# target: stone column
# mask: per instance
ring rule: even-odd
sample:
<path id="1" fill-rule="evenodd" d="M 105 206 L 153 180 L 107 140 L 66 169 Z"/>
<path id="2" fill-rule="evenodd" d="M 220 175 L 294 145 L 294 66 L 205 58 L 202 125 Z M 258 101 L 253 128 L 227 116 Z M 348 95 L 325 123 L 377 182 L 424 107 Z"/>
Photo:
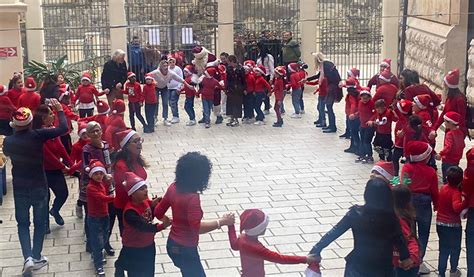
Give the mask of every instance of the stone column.
<path id="1" fill-rule="evenodd" d="M 310 53 L 319 51 L 319 46 L 316 40 L 318 36 L 317 10 L 318 4 L 318 0 L 300 0 L 300 18 L 301 26 L 300 24 L 301 32 L 301 46 L 302 60 L 308 64 L 311 68 L 313 65 L 313 57 Z"/>
<path id="2" fill-rule="evenodd" d="M 26 33 L 27 45 L 31 46 L 26 49 L 28 56 L 28 60 L 34 60 L 40 62 L 45 62 L 45 57 L 43 49 L 44 43 L 44 30 L 28 30 L 30 28 L 43 28 L 43 17 L 41 5 L 41 0 L 24 0 L 24 3 L 28 5 L 28 9 L 26 13 L 26 27 L 27 29 Z"/>
<path id="3" fill-rule="evenodd" d="M 119 49 L 126 51 L 127 45 L 127 38 L 126 29 L 127 21 L 126 23 L 125 4 L 125 0 L 109 0 L 109 5 L 108 12 L 109 10 L 110 33 L 111 51 L 113 52 L 114 50 Z"/>
<path id="4" fill-rule="evenodd" d="M 390 58 L 392 61 L 391 66 L 391 70 L 395 75 L 398 71 L 398 56 L 399 34 L 399 25 L 400 5 L 400 0 L 383 0 L 382 7 L 382 34 L 383 38 L 382 51 L 381 59 Z"/>
<path id="5" fill-rule="evenodd" d="M 217 0 L 218 10 L 218 38 L 217 45 L 216 49 L 217 49 L 216 55 L 222 52 L 226 52 L 230 54 L 234 54 L 234 30 L 233 26 L 234 16 L 234 0 Z"/>
<path id="6" fill-rule="evenodd" d="M 27 5 L 16 0 L 0 0 L 0 30 L 0 52 L 0 84 L 7 84 L 12 75 L 13 72 L 18 71 L 23 71 L 23 64 L 21 40 L 19 18 L 19 13 L 27 11 Z"/>

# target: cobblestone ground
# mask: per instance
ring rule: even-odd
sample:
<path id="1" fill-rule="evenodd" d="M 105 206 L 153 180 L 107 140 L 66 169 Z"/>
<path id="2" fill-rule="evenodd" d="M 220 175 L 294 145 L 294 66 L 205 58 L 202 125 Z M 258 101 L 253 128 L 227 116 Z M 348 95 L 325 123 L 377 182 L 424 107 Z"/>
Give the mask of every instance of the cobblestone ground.
<path id="1" fill-rule="evenodd" d="M 265 126 L 244 125 L 236 128 L 212 125 L 209 130 L 201 126 L 185 127 L 187 116 L 181 109 L 181 123 L 166 128 L 161 123 L 154 134 L 144 134 L 144 155 L 150 166 L 148 172 L 151 193 L 161 195 L 173 179 L 176 160 L 185 152 L 198 150 L 210 157 L 214 165 L 210 188 L 201 196 L 205 219 L 211 220 L 229 211 L 239 213 L 248 208 L 260 208 L 270 215 L 271 220 L 267 232 L 260 240 L 271 249 L 284 253 L 305 255 L 324 233 L 330 229 L 346 212 L 349 207 L 362 202 L 364 185 L 367 180 L 371 166 L 354 164 L 355 155 L 343 153 L 349 142 L 338 138 L 338 134 L 324 134 L 313 125 L 316 102 L 307 92 L 306 98 L 306 113 L 302 119 L 292 119 L 286 115 L 284 128 L 272 128 L 270 124 L 275 121 L 274 112 L 269 116 Z M 43 253 L 50 259 L 50 265 L 37 272 L 34 276 L 94 276 L 93 265 L 89 254 L 85 252 L 82 220 L 76 218 L 73 211 L 77 195 L 77 180 L 68 178 L 70 196 L 62 211 L 66 224 L 62 227 L 56 226 L 51 218 L 51 233 L 45 240 Z M 239 276 L 240 256 L 230 249 L 226 227 L 221 230 L 200 236 L 200 255 L 208 276 Z M 0 212 L 0 218 L 4 221 L 0 228 L 0 276 L 15 276 L 21 273 L 23 261 L 18 240 L 11 186 Z M 349 231 L 323 251 L 323 276 L 343 276 L 344 258 L 351 250 L 353 244 L 352 235 Z M 168 231 L 156 234 L 157 254 L 156 259 L 156 276 L 180 276 L 166 254 L 165 245 Z M 278 265 L 267 263 L 266 268 L 267 276 L 303 276 L 305 265 Z M 426 260 L 433 271 L 437 264 L 438 246 L 437 236 L 433 226 Z M 337 105 L 339 133 L 343 131 L 343 103 Z M 113 276 L 114 257 L 108 257 L 106 268 L 107 276 Z M 116 229 L 111 241 L 116 249 L 120 249 L 120 239 Z M 465 276 L 465 251 L 464 242 L 459 264 Z M 292 110 L 290 99 L 286 99 L 286 108 L 288 115 Z M 196 109 L 200 119 L 201 106 L 198 102 Z M 180 107 L 185 102 L 181 98 Z"/>

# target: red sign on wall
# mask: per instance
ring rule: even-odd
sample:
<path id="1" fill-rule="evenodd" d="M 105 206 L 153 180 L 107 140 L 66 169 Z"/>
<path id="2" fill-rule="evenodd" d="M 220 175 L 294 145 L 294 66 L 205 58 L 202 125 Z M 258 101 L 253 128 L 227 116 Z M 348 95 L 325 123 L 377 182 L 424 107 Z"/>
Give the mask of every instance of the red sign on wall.
<path id="1" fill-rule="evenodd" d="M 14 57 L 18 56 L 17 49 L 17 47 L 0 47 L 0 57 Z"/>

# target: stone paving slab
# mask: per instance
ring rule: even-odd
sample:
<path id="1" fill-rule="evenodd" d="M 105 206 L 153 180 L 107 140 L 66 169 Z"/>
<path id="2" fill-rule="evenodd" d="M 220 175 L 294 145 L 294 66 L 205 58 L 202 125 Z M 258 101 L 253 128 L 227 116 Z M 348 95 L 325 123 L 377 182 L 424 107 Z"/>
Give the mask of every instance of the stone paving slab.
<path id="1" fill-rule="evenodd" d="M 291 119 L 288 115 L 284 117 L 284 128 L 271 128 L 275 117 L 273 113 L 267 117 L 267 124 L 263 126 L 245 125 L 236 128 L 212 125 L 210 129 L 199 126 L 186 127 L 184 123 L 188 117 L 181 108 L 181 123 L 168 127 L 159 124 L 154 134 L 144 134 L 144 156 L 150 166 L 148 170 L 149 191 L 155 195 L 161 195 L 174 178 L 174 168 L 178 157 L 188 151 L 200 151 L 210 157 L 213 163 L 213 171 L 210 188 L 201 197 L 205 220 L 212 220 L 229 211 L 240 213 L 247 208 L 260 208 L 270 215 L 271 220 L 267 232 L 260 240 L 271 249 L 287 254 L 305 255 L 311 248 L 346 212 L 351 205 L 362 203 L 364 186 L 368 178 L 371 165 L 354 164 L 355 156 L 341 151 L 348 147 L 349 141 L 338 138 L 338 134 L 324 134 L 314 126 L 316 101 L 312 95 L 307 94 L 305 98 L 307 112 L 302 119 Z M 52 218 L 52 232 L 45 240 L 43 253 L 49 257 L 51 264 L 38 272 L 34 276 L 94 276 L 93 265 L 89 255 L 85 251 L 83 239 L 83 222 L 74 215 L 74 207 L 77 196 L 77 179 L 69 178 L 68 183 L 70 190 L 69 198 L 62 211 L 66 224 L 62 227 L 56 226 Z M 225 226 L 223 230 L 201 235 L 199 247 L 201 257 L 208 276 L 239 276 L 240 259 L 238 253 L 231 250 Z M 0 228 L 0 276 L 20 276 L 23 261 L 16 232 L 11 185 L 0 211 L 0 218 L 4 221 Z M 352 249 L 352 235 L 349 231 L 323 251 L 323 276 L 343 276 L 344 258 Z M 156 259 L 156 276 L 181 276 L 166 254 L 166 240 L 169 230 L 156 235 L 157 254 Z M 302 276 L 306 265 L 280 265 L 266 263 L 267 276 Z M 437 264 L 438 239 L 433 225 L 426 261 L 433 270 Z M 343 103 L 334 105 L 338 116 L 339 133 L 343 130 Z M 117 227 L 110 242 L 116 249 L 120 249 L 120 239 Z M 113 276 L 114 257 L 109 257 L 105 268 L 108 276 Z M 464 241 L 459 265 L 465 274 L 466 267 Z M 286 99 L 285 103 L 287 112 L 292 112 L 291 99 Z M 196 101 L 196 111 L 200 118 L 201 104 Z M 441 137 L 437 147 L 442 147 Z M 184 106 L 184 98 L 178 105 Z"/>

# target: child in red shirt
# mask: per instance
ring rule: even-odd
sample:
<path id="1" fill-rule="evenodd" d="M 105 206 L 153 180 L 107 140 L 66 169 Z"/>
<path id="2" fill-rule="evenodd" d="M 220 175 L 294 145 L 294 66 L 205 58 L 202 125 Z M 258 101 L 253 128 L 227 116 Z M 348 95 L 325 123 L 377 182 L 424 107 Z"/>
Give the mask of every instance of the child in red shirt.
<path id="1" fill-rule="evenodd" d="M 244 115 L 242 123 L 246 124 L 250 124 L 251 119 L 255 117 L 254 113 L 255 99 L 255 76 L 253 72 L 253 68 L 255 65 L 255 61 L 249 60 L 244 62 L 245 75 L 246 79 L 246 90 L 244 91 L 243 102 Z"/>
<path id="2" fill-rule="evenodd" d="M 413 112 L 421 118 L 422 122 L 423 131 L 428 138 L 432 147 L 434 147 L 435 141 L 435 135 L 434 124 L 435 120 L 433 114 L 433 110 L 430 104 L 432 100 L 428 94 L 419 95 L 414 97 L 413 104 Z"/>
<path id="3" fill-rule="evenodd" d="M 398 91 L 398 87 L 394 85 L 391 83 L 391 79 L 392 73 L 391 73 L 389 68 L 381 72 L 379 76 L 379 81 L 380 85 L 378 86 L 377 87 L 376 92 L 373 98 L 374 102 L 375 102 L 380 99 L 384 100 L 387 106 L 392 106 L 396 98 L 396 95 Z"/>
<path id="4" fill-rule="evenodd" d="M 265 116 L 262 110 L 261 111 L 261 106 L 266 96 L 266 92 L 272 91 L 271 90 L 270 84 L 268 83 L 264 77 L 266 73 L 266 70 L 264 66 L 261 65 L 256 67 L 253 70 L 255 74 L 255 104 L 254 106 L 256 114 L 257 114 L 256 119 L 255 125 L 263 125 Z"/>
<path id="5" fill-rule="evenodd" d="M 376 132 L 375 138 L 373 143 L 375 152 L 378 152 L 380 160 L 392 161 L 392 151 L 393 143 L 391 135 L 392 129 L 392 122 L 396 122 L 398 118 L 394 111 L 387 108 L 385 101 L 382 99 L 378 99 L 374 104 L 376 112 L 374 116 L 367 122 L 368 126 L 375 126 Z"/>
<path id="6" fill-rule="evenodd" d="M 123 94 L 128 94 L 129 121 L 130 119 L 131 128 L 136 131 L 135 124 L 135 115 L 137 118 L 143 126 L 143 130 L 148 129 L 146 122 L 141 113 L 141 106 L 143 105 L 144 97 L 142 91 L 141 86 L 139 82 L 137 82 L 135 73 L 129 71 L 127 75 L 128 79 L 128 82 L 126 82 L 123 92 Z"/>
<path id="7" fill-rule="evenodd" d="M 394 141 L 393 156 L 392 156 L 395 172 L 395 176 L 399 176 L 400 166 L 400 160 L 403 156 L 403 131 L 409 123 L 408 119 L 411 115 L 412 111 L 412 102 L 408 100 L 402 99 L 396 103 L 396 107 L 394 110 L 397 115 L 399 120 L 396 123 L 394 131 L 394 135 L 395 139 Z"/>
<path id="8" fill-rule="evenodd" d="M 299 68 L 298 75 L 299 73 L 299 77 L 301 84 L 301 89 L 302 91 L 300 101 L 300 109 L 301 107 L 300 113 L 303 114 L 305 113 L 304 106 L 304 91 L 305 87 L 304 85 L 301 81 L 306 79 L 308 75 L 306 69 L 308 69 L 308 65 L 304 63 L 300 62 L 298 64 Z"/>
<path id="9" fill-rule="evenodd" d="M 189 121 L 185 124 L 188 126 L 192 126 L 196 124 L 195 116 L 194 103 L 194 99 L 197 93 L 195 88 L 190 88 L 186 86 L 183 86 L 182 91 L 184 91 L 185 97 L 185 104 L 184 106 L 185 110 L 189 117 Z M 184 72 L 185 80 L 188 84 L 192 84 L 192 66 L 189 65 L 184 68 Z"/>
<path id="10" fill-rule="evenodd" d="M 103 137 L 106 142 L 111 146 L 111 151 L 116 151 L 119 149 L 115 149 L 116 145 L 114 137 L 117 133 L 123 131 L 127 129 L 127 127 L 123 119 L 125 111 L 125 103 L 120 99 L 115 99 L 112 105 L 112 114 L 107 118 L 106 125 L 105 133 Z"/>
<path id="11" fill-rule="evenodd" d="M 10 127 L 10 122 L 12 118 L 12 114 L 17 110 L 17 108 L 12 102 L 8 96 L 6 87 L 0 84 L 0 135 L 2 135 L 9 136 L 13 134 L 13 130 L 11 126 Z"/>
<path id="12" fill-rule="evenodd" d="M 36 91 L 37 86 L 33 77 L 27 77 L 25 81 L 26 93 L 22 93 L 19 97 L 18 102 L 18 107 L 26 107 L 28 108 L 34 113 L 40 104 L 41 98 L 41 96 Z"/>
<path id="13" fill-rule="evenodd" d="M 444 120 L 446 129 L 446 133 L 444 141 L 444 148 L 436 156 L 436 160 L 442 160 L 442 167 L 443 183 L 447 182 L 446 172 L 449 167 L 458 165 L 462 157 L 464 150 L 465 145 L 464 136 L 465 138 L 464 132 L 460 127 L 460 123 L 463 119 L 460 114 L 450 111 L 452 112 L 447 112 L 444 116 Z"/>
<path id="14" fill-rule="evenodd" d="M 94 111 L 95 104 L 98 99 L 98 97 L 104 94 L 108 93 L 109 89 L 104 90 L 103 92 L 99 92 L 93 84 L 91 84 L 91 75 L 88 73 L 83 73 L 81 80 L 81 85 L 77 88 L 76 93 L 76 105 L 78 105 L 79 115 L 82 118 L 88 116 L 92 116 Z"/>
<path id="15" fill-rule="evenodd" d="M 281 127 L 283 124 L 283 120 L 281 116 L 281 106 L 283 102 L 284 98 L 284 76 L 286 76 L 286 71 L 284 67 L 282 66 L 278 66 L 275 70 L 273 82 L 273 92 L 275 96 L 274 110 L 275 110 L 277 117 L 277 122 L 273 123 L 273 127 Z"/>
<path id="16" fill-rule="evenodd" d="M 360 136 L 360 140 L 359 157 L 355 160 L 356 163 L 360 162 L 365 164 L 374 162 L 373 158 L 372 145 L 373 136 L 375 131 L 373 127 L 367 124 L 374 115 L 374 103 L 371 98 L 371 94 L 369 90 L 363 89 L 360 93 L 360 100 L 358 103 L 357 115 L 358 115 L 360 122 L 360 130 L 359 128 Z"/>
<path id="17" fill-rule="evenodd" d="M 216 89 L 221 89 L 219 90 L 225 89 L 221 85 L 218 80 L 213 77 L 216 73 L 216 69 L 211 67 L 206 69 L 205 73 L 205 77 L 203 79 L 200 84 L 199 93 L 201 95 L 203 108 L 203 119 L 198 122 L 200 123 L 204 123 L 206 128 L 210 128 L 210 119 L 211 109 L 214 104 L 214 94 Z"/>
<path id="18" fill-rule="evenodd" d="M 305 263 L 310 264 L 317 261 L 314 256 L 301 256 L 283 255 L 268 249 L 258 240 L 258 237 L 265 234 L 269 221 L 269 217 L 262 211 L 258 209 L 247 209 L 240 215 L 240 237 L 237 237 L 235 227 L 234 225 L 230 225 L 228 229 L 228 234 L 232 250 L 240 251 L 241 267 L 242 267 L 241 274 L 242 277 L 265 277 L 264 260 L 276 263 L 285 264 L 296 264 Z"/>
<path id="19" fill-rule="evenodd" d="M 436 224 L 436 229 L 439 239 L 439 248 L 438 271 L 439 276 L 444 276 L 447 268 L 448 256 L 450 259 L 450 276 L 460 276 L 461 274 L 458 269 L 458 263 L 461 250 L 462 228 L 460 214 L 463 209 L 467 206 L 467 202 L 461 198 L 461 185 L 463 178 L 463 170 L 457 166 L 452 166 L 447 169 L 446 175 L 448 183 L 441 187 L 439 194 L 439 200 Z"/>
<path id="20" fill-rule="evenodd" d="M 291 115 L 292 118 L 301 118 L 301 112 L 302 108 L 301 105 L 302 91 L 301 76 L 299 73 L 299 67 L 297 63 L 292 63 L 288 64 L 288 69 L 290 73 L 288 88 L 291 88 L 292 102 L 294 109 L 294 114 Z"/>
<path id="21" fill-rule="evenodd" d="M 346 81 L 347 93 L 345 101 L 345 113 L 348 120 L 347 122 L 351 140 L 349 148 L 344 150 L 345 153 L 353 153 L 359 156 L 360 141 L 359 128 L 360 124 L 360 120 L 358 114 L 359 91 L 357 89 L 357 83 L 355 78 L 349 77 Z"/>
<path id="22" fill-rule="evenodd" d="M 112 179 L 111 175 L 107 175 L 104 165 L 98 160 L 92 159 L 89 165 L 85 170 L 90 178 L 89 184 L 87 186 L 87 218 L 89 229 L 89 233 L 87 236 L 92 249 L 92 255 L 97 276 L 106 276 L 103 267 L 103 252 L 105 244 L 108 240 L 109 218 L 108 203 L 113 202 L 114 198 L 113 196 L 108 196 L 108 184 Z"/>
<path id="23" fill-rule="evenodd" d="M 158 99 L 156 93 L 156 84 L 152 75 L 153 74 L 149 73 L 145 75 L 145 84 L 143 87 L 143 93 L 145 105 L 145 116 L 147 124 L 146 123 L 147 128 L 144 129 L 144 133 L 153 133 L 155 126 L 155 111 L 158 105 Z"/>
<path id="24" fill-rule="evenodd" d="M 143 179 L 132 172 L 125 173 L 124 189 L 127 193 L 129 199 L 124 208 L 123 216 L 124 224 L 124 230 L 122 236 L 122 241 L 123 247 L 115 264 L 116 269 L 115 276 L 124 276 L 123 270 L 127 270 L 128 276 L 153 276 L 155 272 L 155 259 L 156 251 L 154 239 L 156 233 L 161 231 L 171 225 L 170 220 L 167 216 L 163 215 L 158 218 L 164 223 L 160 224 L 153 224 L 155 207 L 161 199 L 157 198 L 150 200 L 148 196 L 147 184 Z"/>

